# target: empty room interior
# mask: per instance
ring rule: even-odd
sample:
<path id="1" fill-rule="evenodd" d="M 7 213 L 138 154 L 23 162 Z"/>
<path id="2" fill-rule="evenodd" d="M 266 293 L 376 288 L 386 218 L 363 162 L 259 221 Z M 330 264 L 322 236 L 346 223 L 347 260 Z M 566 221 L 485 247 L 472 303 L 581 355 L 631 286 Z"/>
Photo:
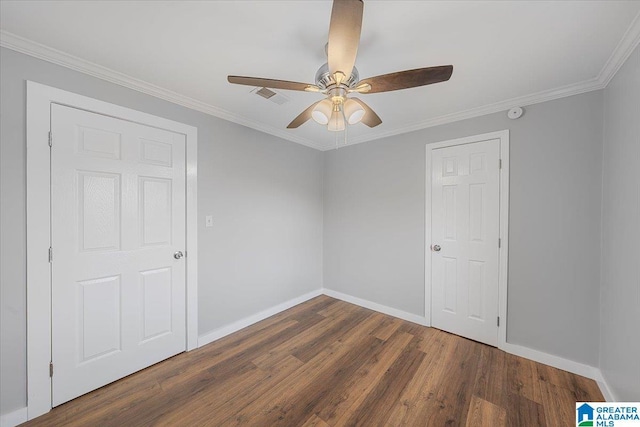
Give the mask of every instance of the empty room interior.
<path id="1" fill-rule="evenodd" d="M 388 0 L 246 1 L 0 1 L 0 427 L 29 426 L 615 426 L 640 425 L 640 38 L 640 1 L 392 1 Z"/>

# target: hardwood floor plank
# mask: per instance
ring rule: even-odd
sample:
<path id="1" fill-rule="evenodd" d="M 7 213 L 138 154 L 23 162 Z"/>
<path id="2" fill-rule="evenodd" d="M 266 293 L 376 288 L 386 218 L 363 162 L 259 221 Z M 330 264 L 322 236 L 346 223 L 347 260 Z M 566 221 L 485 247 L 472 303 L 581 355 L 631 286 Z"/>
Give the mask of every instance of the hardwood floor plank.
<path id="1" fill-rule="evenodd" d="M 303 425 L 302 423 L 302 427 L 332 427 L 316 415 L 315 414 L 309 418 Z"/>
<path id="2" fill-rule="evenodd" d="M 144 400 L 136 404 L 123 407 L 117 412 L 112 410 L 108 417 L 101 418 L 100 426 L 120 426 L 127 423 L 134 425 L 153 425 L 159 423 L 166 418 L 170 418 L 173 413 L 182 411 L 201 396 L 206 395 L 209 390 L 232 387 L 236 383 L 244 380 L 255 381 L 257 368 L 251 364 L 246 364 L 239 368 L 231 370 L 223 367 L 212 372 L 206 370 L 191 383 L 183 383 L 152 398 Z"/>
<path id="3" fill-rule="evenodd" d="M 406 387 L 392 411 L 388 421 L 388 425 L 401 426 L 410 426 L 423 417 L 420 413 L 434 403 L 434 399 L 438 388 L 444 380 L 445 367 L 453 353 L 453 341 L 446 338 L 446 334 L 439 331 L 433 330 L 438 332 L 431 335 L 431 340 L 425 357 L 417 373 Z M 417 347 L 423 347 L 421 342 Z"/>
<path id="4" fill-rule="evenodd" d="M 548 382 L 540 382 L 544 412 L 547 425 L 555 427 L 575 426 L 575 403 L 573 391 L 560 387 Z"/>
<path id="5" fill-rule="evenodd" d="M 359 311 L 359 307 L 344 301 L 336 300 L 333 304 L 329 305 L 322 310 L 318 311 L 317 313 L 325 317 L 333 317 L 337 315 L 344 314 L 350 314 Z"/>
<path id="6" fill-rule="evenodd" d="M 244 329 L 249 329 L 255 327 L 253 326 L 260 327 L 268 322 L 276 322 L 285 319 L 296 319 L 301 316 L 303 317 L 310 314 L 316 314 L 332 306 L 340 301 L 324 295 L 321 295 L 316 297 L 278 313 Z"/>
<path id="7" fill-rule="evenodd" d="M 506 358 L 507 356 L 505 352 L 496 348 L 488 346 L 482 346 L 474 386 L 473 393 L 479 397 L 501 407 L 507 407 L 508 394 L 507 379 L 508 374 L 506 366 Z"/>
<path id="8" fill-rule="evenodd" d="M 28 425 L 39 426 L 62 425 L 83 425 L 83 419 L 89 420 L 109 415 L 120 410 L 124 407 L 134 406 L 145 400 L 153 398 L 161 393 L 161 389 L 153 373 L 153 368 L 159 365 L 155 365 L 142 371 L 146 374 L 141 382 L 138 378 L 140 373 L 132 375 L 57 407 L 43 417 L 39 417 L 29 422 Z"/>
<path id="9" fill-rule="evenodd" d="M 250 420 L 260 419 L 262 421 L 266 417 L 278 411 L 285 406 L 288 399 L 302 388 L 307 387 L 320 372 L 334 364 L 336 359 L 341 358 L 351 351 L 351 346 L 365 338 L 376 339 L 369 334 L 377 324 L 376 317 L 369 315 L 368 311 L 363 313 L 368 315 L 364 320 L 355 325 L 350 331 L 344 331 L 344 335 L 332 343 L 325 343 L 324 349 L 317 354 L 284 381 L 280 383 L 267 394 L 260 397 L 249 406 L 240 411 L 234 418 L 239 425 L 250 424 Z"/>
<path id="10" fill-rule="evenodd" d="M 255 350 L 267 345 L 272 345 L 274 340 L 285 339 L 290 336 L 294 336 L 298 332 L 309 326 L 306 322 L 300 322 L 296 320 L 283 320 L 263 330 L 257 330 L 239 340 L 232 339 L 216 342 L 190 353 L 189 354 L 190 363 L 182 366 L 182 369 L 173 371 L 171 375 L 167 375 L 161 382 L 165 387 L 170 387 L 173 382 L 179 383 L 187 380 L 190 375 L 197 374 L 202 367 L 203 362 L 208 367 L 228 360 L 240 357 L 247 353 Z"/>
<path id="11" fill-rule="evenodd" d="M 444 374 L 440 383 L 433 391 L 434 397 L 428 401 L 428 405 L 422 407 L 418 416 L 426 421 L 428 425 L 464 425 L 465 418 L 469 408 L 477 367 L 479 362 L 481 345 L 473 341 L 457 337 L 453 341 L 453 356 L 446 361 Z"/>
<path id="12" fill-rule="evenodd" d="M 466 427 L 488 426 L 495 427 L 502 427 L 506 426 L 506 419 L 507 415 L 505 409 L 490 402 L 473 395 L 472 398 L 466 420 Z"/>
<path id="13" fill-rule="evenodd" d="M 196 350 L 178 355 L 53 409 L 50 413 L 29 422 L 25 426 L 213 426 L 320 426 L 357 425 L 422 426 L 507 425 L 515 427 L 574 425 L 576 400 L 602 400 L 602 395 L 595 381 L 504 353 L 500 350 L 435 329 L 398 319 L 322 295 Z"/>
<path id="14" fill-rule="evenodd" d="M 430 344 L 433 339 L 441 334 L 449 335 L 447 333 L 434 328 L 422 326 L 411 322 L 403 321 L 401 325 L 398 329 L 398 331 L 409 333 L 415 336 L 417 341 L 417 347 L 422 351 L 428 354 L 432 350 L 429 348 Z"/>
<path id="15" fill-rule="evenodd" d="M 307 362 L 320 353 L 327 344 L 342 338 L 348 333 L 355 328 L 367 318 L 376 315 L 374 312 L 358 311 L 345 318 L 332 323 L 334 324 L 314 340 L 310 340 L 299 346 L 292 354 L 303 362 Z M 374 318 L 369 320 L 378 323 Z"/>
<path id="16" fill-rule="evenodd" d="M 379 353 L 375 353 L 369 356 L 365 363 L 345 382 L 340 386 L 335 388 L 332 394 L 327 396 L 324 401 L 318 403 L 314 409 L 321 418 L 332 425 L 341 418 L 353 407 L 358 407 L 378 383 L 383 375 L 395 361 L 410 342 L 414 339 L 413 335 L 397 332 L 390 337 L 382 346 Z"/>
<path id="17" fill-rule="evenodd" d="M 291 426 L 300 425 L 309 415 L 313 408 L 328 395 L 332 392 L 334 387 L 338 387 L 352 375 L 364 362 L 366 354 L 377 353 L 384 342 L 375 337 L 370 336 L 362 340 L 341 357 L 317 372 L 312 373 L 313 377 L 305 387 L 301 387 L 295 392 L 288 390 L 283 394 L 261 418 L 262 425 L 274 425 Z"/>
<path id="18" fill-rule="evenodd" d="M 508 392 L 522 396 L 530 400 L 538 403 L 542 403 L 542 397 L 538 380 L 538 373 L 535 362 L 514 355 L 506 354 Z"/>
<path id="19" fill-rule="evenodd" d="M 385 341 L 389 339 L 394 332 L 402 325 L 403 321 L 400 319 L 389 316 L 383 316 L 383 319 L 380 325 L 373 331 L 373 335 L 380 339 Z"/>
<path id="20" fill-rule="evenodd" d="M 429 354 L 433 351 L 433 347 L 432 347 L 434 340 L 441 338 L 445 333 L 437 329 L 429 327 L 420 327 L 415 334 L 418 339 L 418 349 L 422 351 L 427 354 Z"/>
<path id="21" fill-rule="evenodd" d="M 244 363 L 253 359 L 294 337 L 302 333 L 325 319 L 321 316 L 314 314 L 296 322 L 292 325 L 279 331 L 275 334 L 265 333 L 246 343 L 228 348 L 218 348 L 214 345 L 212 349 L 203 353 L 198 355 L 192 362 L 197 362 L 201 361 L 208 366 L 208 368 L 220 363 L 232 364 L 235 365 Z"/>
<path id="22" fill-rule="evenodd" d="M 223 410 L 226 403 L 234 399 L 240 399 L 242 395 L 246 392 L 248 384 L 257 385 L 272 378 L 273 373 L 264 371 L 260 369 L 255 369 L 246 372 L 242 375 L 237 376 L 234 381 L 229 382 L 222 384 L 217 383 L 199 393 L 195 394 L 192 398 L 183 402 L 179 411 L 172 410 L 155 420 L 155 425 L 164 425 L 168 426 L 177 425 L 202 425 L 207 423 L 213 413 L 219 414 Z M 287 374 L 300 366 L 300 362 L 294 359 L 288 360 L 289 364 L 281 371 L 283 376 Z M 151 420 L 144 420 L 148 422 Z"/>
<path id="23" fill-rule="evenodd" d="M 341 322 L 345 320 L 350 314 L 343 312 L 327 318 L 313 325 L 307 329 L 304 334 L 299 334 L 253 359 L 253 363 L 262 368 L 268 368 L 285 356 L 299 351 L 305 346 L 318 341 L 322 335 L 336 327 L 336 321 Z"/>
<path id="24" fill-rule="evenodd" d="M 258 399 L 267 394 L 303 366 L 303 362 L 290 355 L 266 371 L 259 370 L 263 374 L 254 380 L 239 381 L 238 389 L 230 392 L 222 385 L 211 390 L 206 395 L 200 396 L 194 410 L 190 411 L 189 422 L 181 425 L 216 426 L 237 424 L 233 420 L 240 410 L 250 405 Z M 162 421 L 161 425 L 171 426 L 173 419 L 166 422 Z M 181 418 L 176 416 L 175 420 L 181 422 Z"/>
<path id="25" fill-rule="evenodd" d="M 284 321 L 298 320 L 302 320 L 310 316 L 315 316 L 319 312 L 337 303 L 339 301 L 323 295 L 317 297 L 296 306 L 290 308 L 274 315 L 234 333 L 226 336 L 212 343 L 217 349 L 231 343 L 245 339 L 251 339 L 252 336 L 257 336 L 271 326 Z"/>
<path id="26" fill-rule="evenodd" d="M 350 408 L 343 418 L 336 422 L 334 426 L 365 426 L 384 425 L 404 389 L 416 372 L 426 355 L 416 348 L 416 343 L 412 340 L 389 368 L 385 372 L 377 384 L 360 405 Z"/>
<path id="27" fill-rule="evenodd" d="M 561 387 L 572 392 L 576 401 L 604 401 L 604 398 L 597 385 L 594 381 L 581 376 L 564 371 L 547 365 L 537 364 L 536 367 L 540 381 L 552 384 L 558 387 Z"/>
<path id="28" fill-rule="evenodd" d="M 542 404 L 535 402 L 517 394 L 512 393 L 508 393 L 506 409 L 508 407 L 507 416 L 507 423 L 509 427 L 546 427 L 547 425 Z"/>

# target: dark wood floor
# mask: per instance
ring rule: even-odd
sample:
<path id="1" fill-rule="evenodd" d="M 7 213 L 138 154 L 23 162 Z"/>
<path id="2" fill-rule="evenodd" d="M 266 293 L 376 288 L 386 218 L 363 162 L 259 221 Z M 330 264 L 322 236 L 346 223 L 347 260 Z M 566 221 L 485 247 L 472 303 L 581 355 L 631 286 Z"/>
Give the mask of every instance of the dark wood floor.
<path id="1" fill-rule="evenodd" d="M 374 426 L 575 426 L 575 402 L 604 400 L 595 381 L 505 353 L 501 350 L 434 329 L 420 326 L 324 296 L 320 296 L 197 350 L 179 355 L 65 404 L 24 425 L 133 426 L 222 426 L 226 425 L 277 426 L 334 426 L 351 425 Z"/>

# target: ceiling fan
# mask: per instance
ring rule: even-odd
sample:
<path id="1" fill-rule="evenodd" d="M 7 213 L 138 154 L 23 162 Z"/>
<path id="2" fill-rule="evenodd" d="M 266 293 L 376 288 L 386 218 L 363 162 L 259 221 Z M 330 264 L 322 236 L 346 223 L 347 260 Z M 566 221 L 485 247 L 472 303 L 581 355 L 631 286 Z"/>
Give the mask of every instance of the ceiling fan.
<path id="1" fill-rule="evenodd" d="M 363 13 L 363 0 L 334 0 L 332 9 L 327 50 L 328 61 L 316 73 L 315 84 L 311 84 L 280 80 L 230 75 L 227 80 L 231 83 L 259 87 L 324 93 L 326 98 L 311 105 L 292 121 L 286 128 L 296 128 L 312 118 L 317 122 L 327 126 L 329 131 L 343 131 L 347 125 L 361 122 L 370 127 L 378 126 L 383 121 L 364 101 L 349 95 L 353 93 L 366 94 L 393 91 L 437 83 L 449 80 L 453 71 L 453 65 L 422 68 L 391 73 L 360 80 L 358 70 L 354 67 L 360 39 Z"/>

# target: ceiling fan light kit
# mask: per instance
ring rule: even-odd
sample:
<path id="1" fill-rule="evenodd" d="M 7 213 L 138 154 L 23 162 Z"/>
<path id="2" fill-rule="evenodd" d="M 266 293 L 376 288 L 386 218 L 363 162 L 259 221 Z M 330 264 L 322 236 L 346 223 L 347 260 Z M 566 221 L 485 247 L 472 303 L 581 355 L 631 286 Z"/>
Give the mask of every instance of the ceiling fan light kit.
<path id="1" fill-rule="evenodd" d="M 359 123 L 365 115 L 365 111 L 363 107 L 356 101 L 352 98 L 350 98 L 345 101 L 344 106 L 344 114 L 347 119 L 348 123 L 351 125 Z"/>
<path id="2" fill-rule="evenodd" d="M 327 99 L 325 99 L 316 104 L 316 105 L 312 112 L 312 118 L 318 123 L 322 125 L 327 125 L 333 111 L 333 105 L 331 101 Z"/>
<path id="3" fill-rule="evenodd" d="M 347 98 L 347 91 L 339 87 L 334 87 L 327 92 L 329 97 L 316 104 L 311 113 L 311 117 L 318 123 L 322 125 L 327 125 L 328 131 L 341 131 L 345 129 L 346 123 L 350 125 L 359 123 L 365 115 L 365 111 L 361 104 L 351 98 Z"/>
<path id="4" fill-rule="evenodd" d="M 328 61 L 317 70 L 315 77 L 315 84 L 269 79 L 228 75 L 229 83 L 270 88 L 322 93 L 326 98 L 313 104 L 296 117 L 286 128 L 296 128 L 311 119 L 322 125 L 326 125 L 329 131 L 344 131 L 347 124 L 352 125 L 362 122 L 369 127 L 374 127 L 383 123 L 380 118 L 364 101 L 348 95 L 355 93 L 366 94 L 392 91 L 422 86 L 449 80 L 453 71 L 452 65 L 416 69 L 387 74 L 360 80 L 358 71 L 355 64 L 362 26 L 363 6 L 362 0 L 334 0 L 332 9 L 328 43 L 326 48 Z"/>

